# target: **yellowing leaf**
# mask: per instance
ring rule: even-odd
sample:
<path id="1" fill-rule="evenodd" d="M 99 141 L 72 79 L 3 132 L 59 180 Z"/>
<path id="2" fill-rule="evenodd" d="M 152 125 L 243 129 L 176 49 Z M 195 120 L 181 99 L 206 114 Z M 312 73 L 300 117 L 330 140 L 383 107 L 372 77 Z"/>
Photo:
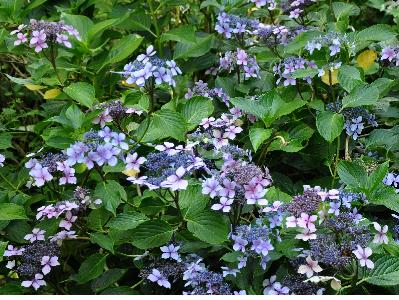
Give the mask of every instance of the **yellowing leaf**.
<path id="1" fill-rule="evenodd" d="M 138 86 L 135 84 L 129 84 L 124 80 L 120 82 L 122 83 L 121 84 L 124 86 L 135 88 Z"/>
<path id="2" fill-rule="evenodd" d="M 359 54 L 356 60 L 357 60 L 358 65 L 365 70 L 371 67 L 374 63 L 377 58 L 377 54 L 375 51 L 368 49 L 370 50 L 366 50 Z"/>
<path id="3" fill-rule="evenodd" d="M 61 90 L 56 88 L 48 90 L 47 90 L 44 95 L 44 99 L 51 99 L 55 98 L 59 95 L 61 94 Z"/>
<path id="4" fill-rule="evenodd" d="M 124 170 L 122 173 L 128 176 L 132 177 L 136 177 L 136 176 L 139 172 L 140 171 L 132 170 Z"/>
<path id="5" fill-rule="evenodd" d="M 38 85 L 32 84 L 25 84 L 25 87 L 28 89 L 33 91 L 38 90 L 45 88 L 45 86 Z"/>
<path id="6" fill-rule="evenodd" d="M 337 74 L 338 76 L 338 69 L 333 69 L 335 70 L 331 71 L 331 85 L 334 85 L 338 83 Z M 328 85 L 330 85 L 330 80 L 329 75 L 330 71 L 329 70 L 325 70 L 325 74 L 322 76 L 321 77 L 322 82 L 323 82 Z"/>

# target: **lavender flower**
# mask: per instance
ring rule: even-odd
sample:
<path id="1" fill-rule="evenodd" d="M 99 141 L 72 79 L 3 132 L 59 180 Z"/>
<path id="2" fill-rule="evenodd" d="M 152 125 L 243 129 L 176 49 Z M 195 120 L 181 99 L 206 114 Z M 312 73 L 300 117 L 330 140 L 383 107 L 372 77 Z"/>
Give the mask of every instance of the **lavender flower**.
<path id="1" fill-rule="evenodd" d="M 34 275 L 36 276 L 31 280 L 22 281 L 21 285 L 24 287 L 29 288 L 27 287 L 32 287 L 36 290 L 40 288 L 40 286 L 45 286 L 46 284 L 46 283 L 43 279 L 43 275 L 39 273 Z"/>
<path id="2" fill-rule="evenodd" d="M 161 247 L 160 246 L 160 250 L 164 253 L 162 253 L 162 258 L 165 259 L 171 258 L 177 261 L 179 261 L 180 257 L 179 256 L 178 251 L 180 248 L 180 246 L 176 246 L 172 244 L 169 244 L 169 245 Z"/>
<path id="3" fill-rule="evenodd" d="M 147 279 L 153 282 L 155 282 L 160 286 L 162 286 L 166 288 L 171 288 L 171 284 L 170 283 L 165 276 L 160 273 L 157 269 L 153 269 L 151 274 L 147 277 Z"/>

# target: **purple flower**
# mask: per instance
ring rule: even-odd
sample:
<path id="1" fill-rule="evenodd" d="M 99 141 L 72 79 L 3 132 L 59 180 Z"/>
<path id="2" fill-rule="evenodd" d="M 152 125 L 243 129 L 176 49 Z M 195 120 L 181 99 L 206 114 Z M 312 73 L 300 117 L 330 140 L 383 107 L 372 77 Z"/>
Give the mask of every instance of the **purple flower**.
<path id="1" fill-rule="evenodd" d="M 21 44 L 22 43 L 28 42 L 27 41 L 27 34 L 24 34 L 20 32 L 18 33 L 17 34 L 17 40 L 14 41 L 14 45 L 17 46 Z"/>
<path id="2" fill-rule="evenodd" d="M 269 240 L 264 240 L 259 238 L 253 241 L 252 244 L 251 250 L 254 250 L 256 253 L 261 254 L 264 256 L 266 256 L 267 255 L 269 251 L 273 250 L 274 248 L 270 242 Z"/>
<path id="3" fill-rule="evenodd" d="M 52 267 L 60 265 L 58 261 L 58 257 L 56 256 L 51 257 L 49 256 L 43 256 L 41 260 L 42 270 L 43 274 L 45 275 L 51 272 L 51 267 Z"/>
<path id="4" fill-rule="evenodd" d="M 337 217 L 340 213 L 340 210 L 339 209 L 341 205 L 339 202 L 330 202 L 330 210 L 329 208 L 328 213 L 331 213 L 336 215 Z"/>
<path id="5" fill-rule="evenodd" d="M 180 246 L 176 246 L 172 244 L 169 244 L 169 245 L 161 247 L 160 248 L 161 251 L 163 252 L 161 257 L 164 259 L 168 259 L 169 258 L 179 261 L 180 259 L 178 252 L 178 251 L 180 248 Z"/>
<path id="6" fill-rule="evenodd" d="M 41 52 L 44 48 L 48 48 L 48 46 L 46 42 L 45 44 L 46 39 L 46 35 L 43 29 L 39 31 L 34 31 L 32 32 L 32 36 L 33 36 L 30 41 L 30 45 L 35 48 L 35 52 Z"/>
<path id="7" fill-rule="evenodd" d="M 70 167 L 67 167 L 63 170 L 64 176 L 59 179 L 59 183 L 60 185 L 64 185 L 68 183 L 71 184 L 75 184 L 77 183 L 77 179 L 75 176 L 75 169 Z"/>
<path id="8" fill-rule="evenodd" d="M 236 183 L 231 181 L 227 179 L 224 179 L 223 182 L 223 187 L 220 189 L 219 194 L 220 196 L 232 198 L 235 196 L 235 191 Z"/>
<path id="9" fill-rule="evenodd" d="M 163 67 L 158 68 L 156 72 L 155 70 L 153 74 L 155 78 L 155 83 L 159 85 L 160 84 L 162 84 L 162 82 L 169 83 L 171 83 L 170 82 L 172 78 L 170 75 L 170 71 L 164 68 L 165 67 Z"/>
<path id="10" fill-rule="evenodd" d="M 396 57 L 396 53 L 395 50 L 389 47 L 385 47 L 387 48 L 383 48 L 381 54 L 381 60 L 386 60 L 386 59 L 390 61 L 390 62 Z"/>
<path id="11" fill-rule="evenodd" d="M 129 148 L 128 144 L 125 141 L 124 143 L 126 136 L 124 133 L 118 133 L 114 132 L 112 136 L 113 140 L 112 138 L 111 144 L 120 148 L 124 150 L 128 150 Z"/>
<path id="12" fill-rule="evenodd" d="M 102 138 L 105 142 L 109 142 L 114 136 L 115 133 L 107 126 L 103 128 L 103 129 L 98 132 L 98 136 Z"/>
<path id="13" fill-rule="evenodd" d="M 231 210 L 231 204 L 233 203 L 234 199 L 223 197 L 220 198 L 220 203 L 219 203 L 212 205 L 211 209 L 214 210 L 222 210 L 222 211 L 227 213 L 228 212 Z"/>
<path id="14" fill-rule="evenodd" d="M 295 9 L 291 11 L 290 12 L 289 18 L 295 19 L 299 17 L 302 12 L 302 10 L 298 8 Z"/>
<path id="15" fill-rule="evenodd" d="M 25 235 L 24 239 L 30 241 L 32 244 L 35 241 L 43 241 L 45 240 L 44 236 L 45 230 L 42 230 L 38 228 L 34 228 L 32 231 L 32 233 L 30 234 Z"/>
<path id="16" fill-rule="evenodd" d="M 219 194 L 219 192 L 222 188 L 217 180 L 212 177 L 213 178 L 208 178 L 207 180 L 203 182 L 202 187 L 202 193 L 206 195 L 209 194 L 210 197 L 213 198 Z"/>
<path id="17" fill-rule="evenodd" d="M 99 145 L 94 153 L 95 155 L 95 160 L 98 165 L 101 166 L 106 163 L 111 166 L 115 166 L 116 165 L 118 160 L 117 159 L 114 155 L 118 155 L 120 151 L 121 150 L 117 148 L 112 146 L 112 144 L 106 144 L 104 145 Z"/>
<path id="18" fill-rule="evenodd" d="M 236 135 L 237 134 L 243 131 L 244 130 L 240 127 L 236 126 L 229 126 L 225 131 L 224 136 L 231 140 L 235 139 Z"/>
<path id="19" fill-rule="evenodd" d="M 106 124 L 107 123 L 112 121 L 113 119 L 109 114 L 109 112 L 107 108 L 105 111 L 101 113 L 98 117 L 94 118 L 92 122 L 94 123 L 92 124 L 101 124 L 99 125 L 103 128 Z"/>
<path id="20" fill-rule="evenodd" d="M 56 42 L 60 44 L 62 44 L 66 46 L 68 48 L 72 48 L 72 44 L 71 44 L 67 35 L 63 34 L 57 34 Z"/>
<path id="21" fill-rule="evenodd" d="M 3 164 L 5 160 L 5 156 L 1 154 L 0 155 L 0 167 L 3 167 L 5 165 Z"/>
<path id="22" fill-rule="evenodd" d="M 184 190 L 186 189 L 188 185 L 188 181 L 183 179 L 182 179 L 186 172 L 185 168 L 181 166 L 177 169 L 175 174 L 170 176 L 164 181 L 161 184 L 162 187 L 167 187 L 171 189 L 173 191 L 180 190 Z"/>
<path id="23" fill-rule="evenodd" d="M 170 68 L 170 71 L 172 74 L 174 76 L 182 74 L 182 72 L 180 68 L 179 68 L 174 60 L 170 60 L 172 61 L 166 61 L 166 65 Z"/>
<path id="24" fill-rule="evenodd" d="M 18 249 L 19 248 L 12 246 L 14 245 L 8 245 L 7 248 L 7 250 L 5 250 L 3 255 L 6 257 L 14 256 L 18 255 L 22 255 L 22 253 L 25 249 L 24 248 Z"/>
<path id="25" fill-rule="evenodd" d="M 245 247 L 248 243 L 248 241 L 244 239 L 239 236 L 232 235 L 232 238 L 235 243 L 234 243 L 233 248 L 236 252 L 237 251 L 245 252 Z"/>
<path id="26" fill-rule="evenodd" d="M 171 284 L 170 283 L 164 275 L 160 273 L 157 269 L 152 269 L 152 274 L 151 274 L 146 278 L 149 280 L 153 282 L 155 282 L 160 286 L 162 286 L 166 288 L 171 288 Z"/>
<path id="27" fill-rule="evenodd" d="M 126 170 L 132 170 L 139 171 L 140 169 L 140 165 L 142 165 L 146 160 L 146 158 L 142 157 L 138 157 L 138 154 L 136 153 L 132 153 L 134 154 L 128 154 L 126 158 Z"/>
<path id="28" fill-rule="evenodd" d="M 357 245 L 357 250 L 352 251 L 358 259 L 360 264 L 360 266 L 364 267 L 366 266 L 367 268 L 372 269 L 374 268 L 374 263 L 369 259 L 367 258 L 370 257 L 372 255 L 372 251 L 371 248 L 367 247 L 363 249 L 360 245 Z"/>
<path id="29" fill-rule="evenodd" d="M 82 163 L 84 163 L 90 171 L 94 166 L 94 162 L 96 161 L 96 157 L 97 157 L 96 153 L 92 151 L 90 151 L 87 155 L 87 156 L 83 158 Z"/>
<path id="30" fill-rule="evenodd" d="M 70 230 L 74 222 L 76 221 L 77 217 L 78 216 L 73 216 L 71 212 L 69 210 L 64 217 L 66 218 L 59 223 L 59 227 L 64 228 L 67 230 Z"/>
<path id="31" fill-rule="evenodd" d="M 247 65 L 248 61 L 248 55 L 244 50 L 237 48 L 237 65 Z"/>
<path id="32" fill-rule="evenodd" d="M 39 273 L 34 275 L 36 276 L 31 281 L 27 280 L 28 281 L 22 281 L 21 285 L 27 288 L 32 286 L 36 291 L 41 286 L 45 286 L 46 284 L 47 283 L 43 280 L 43 275 Z"/>
<path id="33" fill-rule="evenodd" d="M 237 269 L 231 269 L 227 267 L 221 267 L 221 268 L 223 271 L 222 275 L 224 276 L 222 277 L 225 277 L 229 275 L 231 275 L 235 277 L 236 277 L 236 274 L 240 271 Z"/>
<path id="34" fill-rule="evenodd" d="M 137 71 L 133 72 L 134 80 L 134 82 L 129 82 L 131 81 L 127 80 L 128 83 L 134 83 L 141 87 L 142 87 L 145 85 L 145 81 L 153 75 L 153 72 L 155 69 L 156 68 L 149 63 L 147 63 L 144 67 L 144 68 Z"/>
<path id="35" fill-rule="evenodd" d="M 44 182 L 51 181 L 53 178 L 53 176 L 48 172 L 48 168 L 47 167 L 43 167 L 39 164 L 36 164 L 34 168 L 33 167 L 29 173 L 33 178 L 34 178 L 36 187 L 40 187 L 42 186 L 46 183 Z"/>
<path id="36" fill-rule="evenodd" d="M 240 269 L 246 267 L 247 261 L 247 257 L 240 256 L 239 258 L 238 256 L 238 261 L 239 261 L 238 265 L 238 269 Z"/>
<path id="37" fill-rule="evenodd" d="M 155 55 L 156 53 L 156 51 L 154 51 L 154 47 L 151 45 L 147 47 L 146 52 L 145 54 L 141 54 L 137 57 L 137 61 L 141 61 L 144 65 L 145 64 L 149 61 L 150 57 Z"/>

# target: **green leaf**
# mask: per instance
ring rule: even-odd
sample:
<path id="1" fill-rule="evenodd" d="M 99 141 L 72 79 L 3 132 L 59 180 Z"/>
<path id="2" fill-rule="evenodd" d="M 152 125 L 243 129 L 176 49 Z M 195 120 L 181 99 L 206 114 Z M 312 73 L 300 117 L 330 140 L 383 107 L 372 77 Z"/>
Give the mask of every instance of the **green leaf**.
<path id="1" fill-rule="evenodd" d="M 113 25 L 120 21 L 117 19 L 109 19 L 97 23 L 95 24 L 89 29 L 88 36 L 89 41 L 91 41 L 95 39 L 95 38 L 99 38 L 101 33 L 105 30 Z"/>
<path id="2" fill-rule="evenodd" d="M 23 219 L 28 219 L 25 213 L 25 211 L 23 207 L 19 205 L 12 203 L 1 203 L 0 206 L 0 221 L 16 220 Z"/>
<path id="3" fill-rule="evenodd" d="M 90 84 L 85 82 L 75 82 L 77 83 L 73 83 L 67 87 L 66 87 L 62 90 L 70 97 L 74 100 L 83 105 L 91 109 L 95 100 L 95 91 L 94 87 Z"/>
<path id="4" fill-rule="evenodd" d="M 378 100 L 379 96 L 379 93 L 377 88 L 372 86 L 356 86 L 351 92 L 350 94 L 346 96 L 342 99 L 342 103 L 343 107 L 341 108 L 356 107 L 366 105 L 371 105 L 375 104 Z"/>
<path id="5" fill-rule="evenodd" d="M 350 187 L 355 188 L 355 189 L 364 191 L 367 187 L 367 175 L 365 171 L 361 166 L 354 162 L 345 161 L 341 160 L 338 164 L 338 174 L 341 180 Z"/>
<path id="6" fill-rule="evenodd" d="M 104 67 L 109 64 L 114 64 L 123 60 L 131 55 L 140 45 L 143 39 L 144 38 L 136 34 L 132 34 L 123 37 L 117 42 L 114 45 L 110 50 L 107 57 L 103 63 L 103 64 L 100 69 L 100 70 Z"/>
<path id="7" fill-rule="evenodd" d="M 94 280 L 92 281 L 91 286 L 92 290 L 96 293 L 97 293 L 105 289 L 114 284 L 124 276 L 127 271 L 127 269 L 118 269 L 114 268 L 116 269 L 110 269 L 105 272 L 100 276 Z"/>
<path id="8" fill-rule="evenodd" d="M 318 74 L 319 72 L 317 68 L 309 68 L 305 69 L 300 69 L 296 70 L 292 73 L 292 77 L 295 78 L 302 78 L 309 77 L 311 78 Z"/>
<path id="9" fill-rule="evenodd" d="M 0 262 L 2 262 L 4 258 L 4 252 L 8 244 L 8 242 L 6 242 L 0 241 Z"/>
<path id="10" fill-rule="evenodd" d="M 122 203 L 122 200 L 127 201 L 127 195 L 123 187 L 117 182 L 113 180 L 107 180 L 97 184 L 94 193 L 95 197 L 101 199 L 104 206 L 106 210 L 110 211 L 114 215 L 116 214 L 116 210 L 120 203 Z"/>
<path id="11" fill-rule="evenodd" d="M 12 147 L 12 135 L 9 133 L 0 133 L 0 149 L 6 149 Z"/>
<path id="12" fill-rule="evenodd" d="M 372 172 L 368 178 L 368 183 L 367 188 L 368 186 L 368 192 L 371 192 L 377 188 L 382 182 L 388 172 L 389 164 L 389 162 L 384 162 L 377 167 L 377 169 Z"/>
<path id="13" fill-rule="evenodd" d="M 261 96 L 259 100 L 255 100 L 243 98 L 231 98 L 230 100 L 233 104 L 241 109 L 245 112 L 252 114 L 260 118 L 264 121 L 266 125 L 270 125 L 274 121 L 284 115 L 290 114 L 290 113 L 306 104 L 306 102 L 298 98 L 286 100 L 282 99 L 280 95 L 275 90 L 271 90 Z"/>
<path id="14" fill-rule="evenodd" d="M 366 146 L 367 148 L 372 147 L 379 147 L 383 148 L 387 150 L 394 150 L 399 149 L 399 126 L 395 126 L 389 129 L 376 129 L 372 131 L 370 135 L 366 140 Z"/>
<path id="15" fill-rule="evenodd" d="M 378 24 L 369 27 L 361 31 L 357 34 L 357 40 L 362 41 L 384 41 L 388 40 L 393 39 L 396 37 L 396 33 L 391 26 L 384 24 Z"/>
<path id="16" fill-rule="evenodd" d="M 195 30 L 194 26 L 190 25 L 183 25 L 168 31 L 162 34 L 161 38 L 160 38 L 162 42 L 167 41 L 175 41 L 183 43 L 196 43 Z"/>
<path id="17" fill-rule="evenodd" d="M 393 187 L 384 185 L 382 182 L 372 193 L 367 195 L 367 199 L 368 199 L 370 203 L 377 205 L 382 205 L 396 212 L 397 213 L 399 213 L 399 195 L 395 190 Z"/>
<path id="18" fill-rule="evenodd" d="M 220 244 L 227 240 L 227 236 L 229 231 L 228 223 L 222 215 L 212 211 L 202 211 L 187 217 L 188 220 L 187 225 L 188 230 L 196 237 L 201 240 L 210 244 Z"/>
<path id="19" fill-rule="evenodd" d="M 65 114 L 66 118 L 70 121 L 71 126 L 75 129 L 81 128 L 82 124 L 83 126 L 85 116 L 81 110 L 80 111 L 79 107 L 74 104 L 73 104 L 66 110 Z"/>
<path id="20" fill-rule="evenodd" d="M 190 184 L 186 190 L 180 191 L 179 196 L 179 206 L 181 210 L 182 215 L 185 220 L 187 220 L 192 216 L 203 211 L 206 207 L 209 201 L 209 197 L 202 194 L 202 186 L 199 184 Z"/>
<path id="21" fill-rule="evenodd" d="M 321 136 L 330 143 L 338 137 L 341 133 L 344 127 L 344 117 L 340 114 L 334 113 L 330 111 L 323 111 L 318 114 L 316 118 L 316 126 Z"/>
<path id="22" fill-rule="evenodd" d="M 132 242 L 133 245 L 141 249 L 148 249 L 161 246 L 165 244 L 170 241 L 173 232 L 173 228 L 169 224 L 164 221 L 160 220 L 151 220 L 141 224 L 132 231 L 132 235 L 134 238 Z"/>
<path id="23" fill-rule="evenodd" d="M 214 109 L 213 105 L 212 100 L 206 97 L 197 96 L 190 99 L 183 105 L 181 113 L 185 119 L 187 124 L 187 128 L 189 131 L 194 129 L 201 123 L 202 119 L 209 117 L 212 113 Z"/>
<path id="24" fill-rule="evenodd" d="M 334 14 L 337 20 L 339 20 L 346 17 L 351 16 L 359 15 L 360 11 L 359 7 L 353 4 L 342 2 L 333 2 L 332 5 Z"/>
<path id="25" fill-rule="evenodd" d="M 99 233 L 90 233 L 90 240 L 91 242 L 99 245 L 100 247 L 105 249 L 111 252 L 112 253 L 114 253 L 114 249 L 113 251 L 114 246 L 114 242 L 108 235 Z"/>
<path id="26" fill-rule="evenodd" d="M 257 151 L 263 142 L 270 137 L 272 133 L 272 129 L 256 128 L 251 128 L 249 131 L 249 136 L 250 140 L 255 152 L 257 152 Z"/>
<path id="27" fill-rule="evenodd" d="M 214 35 L 207 35 L 209 36 L 200 37 L 196 37 L 196 42 L 194 43 L 177 43 L 174 50 L 174 59 L 184 59 L 192 57 L 199 57 L 206 54 L 211 48 L 214 39 Z"/>
<path id="28" fill-rule="evenodd" d="M 341 66 L 338 70 L 338 75 L 337 77 L 340 84 L 347 92 L 351 92 L 356 86 L 362 86 L 365 84 L 362 78 L 361 72 L 358 68 L 351 66 L 343 65 L 345 66 Z"/>
<path id="29" fill-rule="evenodd" d="M 80 284 L 83 284 L 101 275 L 103 272 L 106 262 L 107 255 L 96 253 L 88 257 L 81 265 L 75 280 Z"/>
<path id="30" fill-rule="evenodd" d="M 163 109 L 153 113 L 151 117 L 151 122 L 147 131 L 142 139 L 142 142 L 148 142 L 169 137 L 171 137 L 181 141 L 185 141 L 185 136 L 187 124 L 183 116 L 178 112 L 173 111 L 168 109 Z M 143 121 L 138 130 L 137 129 L 137 134 L 140 138 L 141 131 L 145 131 L 147 121 Z"/>
<path id="31" fill-rule="evenodd" d="M 81 38 L 84 43 L 87 44 L 88 40 L 88 36 L 89 31 L 93 25 L 93 22 L 88 17 L 81 15 L 73 15 L 62 13 L 61 15 L 61 19 L 65 21 L 66 24 L 71 25 L 78 31 Z"/>
<path id="32" fill-rule="evenodd" d="M 118 229 L 122 229 L 126 230 L 135 228 L 146 221 L 148 221 L 148 217 L 141 213 L 137 212 L 131 212 L 127 213 L 122 213 L 111 219 L 107 224 L 108 227 Z"/>
<path id="33" fill-rule="evenodd" d="M 399 258 L 391 256 L 382 256 L 375 260 L 374 263 L 375 267 L 372 269 L 367 269 L 361 281 L 365 281 L 371 284 L 379 286 L 393 286 L 399 284 Z"/>

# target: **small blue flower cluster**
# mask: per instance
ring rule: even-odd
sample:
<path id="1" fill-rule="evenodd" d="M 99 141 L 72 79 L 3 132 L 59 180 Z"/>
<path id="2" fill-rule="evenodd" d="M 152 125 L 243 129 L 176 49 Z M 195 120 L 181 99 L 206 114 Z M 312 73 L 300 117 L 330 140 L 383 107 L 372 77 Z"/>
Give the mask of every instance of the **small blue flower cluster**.
<path id="1" fill-rule="evenodd" d="M 327 105 L 327 108 L 332 111 L 336 112 L 342 111 L 341 112 L 344 116 L 345 120 L 345 127 L 347 135 L 351 136 L 356 141 L 361 134 L 364 128 L 364 123 L 367 122 L 369 126 L 378 127 L 378 123 L 377 122 L 374 114 L 369 113 L 369 111 L 364 108 L 360 107 L 350 108 L 345 108 L 341 111 L 342 104 L 342 103 L 338 101 L 335 103 L 331 103 Z"/>

